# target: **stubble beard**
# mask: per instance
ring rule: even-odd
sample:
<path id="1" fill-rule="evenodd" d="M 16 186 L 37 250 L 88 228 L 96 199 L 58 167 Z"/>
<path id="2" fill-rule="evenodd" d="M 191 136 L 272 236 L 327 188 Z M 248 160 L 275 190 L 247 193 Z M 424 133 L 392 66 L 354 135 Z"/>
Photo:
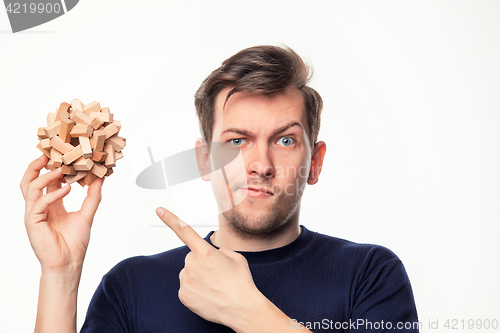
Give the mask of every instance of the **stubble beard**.
<path id="1" fill-rule="evenodd" d="M 242 211 L 241 204 L 235 207 L 222 213 L 226 219 L 231 230 L 238 236 L 243 239 L 271 239 L 278 235 L 283 233 L 291 227 L 294 222 L 293 216 L 298 212 L 302 195 L 302 190 L 292 195 L 288 195 L 284 192 L 279 194 L 275 194 L 277 197 L 272 207 L 264 214 L 257 214 L 250 211 Z M 262 200 L 258 199 L 245 198 L 245 200 Z"/>

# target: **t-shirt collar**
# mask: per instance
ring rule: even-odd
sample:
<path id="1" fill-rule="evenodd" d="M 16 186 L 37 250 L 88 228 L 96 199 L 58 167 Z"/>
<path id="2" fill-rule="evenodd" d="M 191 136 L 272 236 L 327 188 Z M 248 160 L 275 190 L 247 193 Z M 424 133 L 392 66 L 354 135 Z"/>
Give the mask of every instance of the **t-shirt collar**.
<path id="1" fill-rule="evenodd" d="M 292 242 L 282 247 L 268 250 L 251 252 L 249 251 L 236 251 L 243 255 L 247 259 L 249 266 L 277 264 L 276 263 L 288 261 L 300 255 L 311 245 L 315 238 L 316 233 L 310 231 L 305 227 L 301 225 L 301 234 Z M 214 231 L 210 231 L 204 239 L 213 246 L 218 249 L 211 241 L 210 238 Z"/>

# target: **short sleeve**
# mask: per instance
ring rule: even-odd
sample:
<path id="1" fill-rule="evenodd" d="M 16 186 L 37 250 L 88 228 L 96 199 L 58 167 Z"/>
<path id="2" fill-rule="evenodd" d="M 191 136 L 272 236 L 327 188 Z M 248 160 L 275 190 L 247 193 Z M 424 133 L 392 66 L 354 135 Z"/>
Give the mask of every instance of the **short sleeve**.
<path id="1" fill-rule="evenodd" d="M 408 276 L 401 260 L 391 251 L 383 247 L 377 246 L 370 251 L 363 264 L 365 272 L 358 277 L 356 291 L 354 297 L 354 305 L 352 315 L 352 320 L 356 325 L 351 326 L 350 332 L 419 332 L 419 324 L 412 289 Z"/>

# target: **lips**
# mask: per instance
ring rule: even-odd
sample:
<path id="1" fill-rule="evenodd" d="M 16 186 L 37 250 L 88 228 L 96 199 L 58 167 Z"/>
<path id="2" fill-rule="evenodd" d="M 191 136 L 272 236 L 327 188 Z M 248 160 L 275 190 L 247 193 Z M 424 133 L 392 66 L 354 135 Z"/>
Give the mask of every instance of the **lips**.
<path id="1" fill-rule="evenodd" d="M 271 195 L 275 195 L 274 194 L 271 190 L 265 188 L 249 187 L 246 189 L 259 192 L 263 192 Z"/>

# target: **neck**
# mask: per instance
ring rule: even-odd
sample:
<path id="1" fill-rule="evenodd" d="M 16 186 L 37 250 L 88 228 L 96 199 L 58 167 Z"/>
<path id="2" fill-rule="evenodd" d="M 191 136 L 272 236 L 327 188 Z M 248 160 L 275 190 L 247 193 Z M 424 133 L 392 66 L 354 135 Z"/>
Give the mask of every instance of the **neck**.
<path id="1" fill-rule="evenodd" d="M 226 248 L 235 251 L 240 251 L 251 252 L 268 250 L 282 247 L 292 242 L 299 237 L 301 230 L 297 216 L 287 223 L 287 226 L 279 233 L 271 237 L 261 238 L 241 235 L 232 229 L 228 224 L 227 219 L 219 217 L 219 228 L 212 236 L 211 240 L 214 245 L 220 248 Z"/>

